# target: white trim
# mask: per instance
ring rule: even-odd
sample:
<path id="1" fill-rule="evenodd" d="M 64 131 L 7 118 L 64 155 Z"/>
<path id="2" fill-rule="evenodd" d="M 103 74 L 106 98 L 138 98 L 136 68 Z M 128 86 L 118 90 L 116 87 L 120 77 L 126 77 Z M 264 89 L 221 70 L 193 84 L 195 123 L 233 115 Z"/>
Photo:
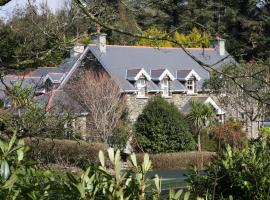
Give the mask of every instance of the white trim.
<path id="1" fill-rule="evenodd" d="M 192 77 L 190 76 L 194 76 L 198 82 L 199 81 L 201 80 L 201 77 L 192 69 L 189 74 L 185 77 L 185 80 L 187 81 Z"/>
<path id="2" fill-rule="evenodd" d="M 48 73 L 44 78 L 44 82 L 48 79 L 53 83 L 57 83 L 55 84 L 60 83 L 61 83 L 65 76 L 64 72 L 63 74 L 59 81 L 57 80 L 58 81 L 53 80 L 49 74 L 51 73 Z"/>
<path id="3" fill-rule="evenodd" d="M 82 60 L 88 51 L 89 50 L 89 46 L 87 46 L 84 50 L 84 52 L 83 52 L 75 63 L 66 75 L 58 88 L 61 89 L 69 79 L 70 77 L 73 73 L 80 65 Z"/>
<path id="4" fill-rule="evenodd" d="M 159 81 L 163 80 L 166 75 L 173 81 L 175 80 L 175 78 L 170 72 L 168 69 L 165 69 L 163 73 L 162 73 L 158 79 L 159 79 Z M 151 71 L 152 73 L 152 70 Z"/>
<path id="5" fill-rule="evenodd" d="M 136 81 L 141 78 L 142 75 L 144 75 L 149 82 L 151 79 L 151 78 L 145 70 L 146 69 L 142 68 L 141 69 L 137 74 L 134 79 Z M 131 68 L 130 70 L 132 70 Z"/>
<path id="6" fill-rule="evenodd" d="M 220 115 L 225 114 L 225 113 L 214 101 L 211 97 L 208 97 L 205 101 L 205 103 L 209 103 L 210 104 L 217 110 L 217 114 Z"/>

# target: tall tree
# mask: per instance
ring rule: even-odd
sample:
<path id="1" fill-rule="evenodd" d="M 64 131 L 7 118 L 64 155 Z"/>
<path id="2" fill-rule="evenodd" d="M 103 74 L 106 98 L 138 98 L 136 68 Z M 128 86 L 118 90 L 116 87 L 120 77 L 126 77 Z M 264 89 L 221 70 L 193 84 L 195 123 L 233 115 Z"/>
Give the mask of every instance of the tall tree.
<path id="1" fill-rule="evenodd" d="M 198 101 L 194 100 L 192 101 L 191 102 L 191 108 L 187 116 L 188 119 L 191 123 L 197 136 L 197 141 L 198 151 L 201 151 L 201 133 L 203 128 L 207 127 L 207 125 L 213 121 L 215 117 L 215 114 L 212 108 L 208 105 Z"/>

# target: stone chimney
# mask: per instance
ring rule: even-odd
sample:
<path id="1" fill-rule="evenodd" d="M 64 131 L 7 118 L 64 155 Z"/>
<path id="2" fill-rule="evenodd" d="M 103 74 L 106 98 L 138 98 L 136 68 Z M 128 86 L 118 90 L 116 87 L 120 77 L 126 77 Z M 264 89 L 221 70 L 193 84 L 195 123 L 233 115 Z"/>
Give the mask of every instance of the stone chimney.
<path id="1" fill-rule="evenodd" d="M 73 57 L 77 57 L 79 55 L 83 53 L 84 49 L 84 45 L 82 44 L 76 44 L 70 51 L 70 57 L 72 58 Z"/>
<path id="2" fill-rule="evenodd" d="M 225 39 L 223 39 L 218 36 L 216 36 L 216 38 L 212 41 L 212 45 L 211 46 L 217 50 L 220 56 L 225 56 L 226 49 L 225 48 Z"/>
<path id="3" fill-rule="evenodd" d="M 92 35 L 92 37 L 91 38 L 94 43 L 94 45 L 95 43 L 101 53 L 106 53 L 106 38 L 107 34 L 103 33 L 101 33 L 101 28 L 98 24 L 96 30 L 97 31 L 96 34 Z"/>

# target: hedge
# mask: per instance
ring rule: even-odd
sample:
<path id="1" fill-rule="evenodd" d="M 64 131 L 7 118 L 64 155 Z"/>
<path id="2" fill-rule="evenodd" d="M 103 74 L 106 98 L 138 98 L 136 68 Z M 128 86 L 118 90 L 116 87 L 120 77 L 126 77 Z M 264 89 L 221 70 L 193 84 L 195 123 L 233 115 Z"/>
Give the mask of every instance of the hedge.
<path id="1" fill-rule="evenodd" d="M 98 164 L 98 154 L 99 150 L 106 151 L 106 146 L 101 143 L 88 143 L 84 141 L 78 141 L 62 139 L 44 139 L 34 140 L 26 139 L 26 143 L 30 146 L 30 157 L 38 163 L 39 165 L 44 166 L 56 165 L 61 166 L 66 168 L 75 167 L 84 168 L 90 164 Z"/>
<path id="2" fill-rule="evenodd" d="M 214 152 L 208 152 L 204 151 L 200 152 L 194 151 L 190 151 L 192 152 L 186 152 L 168 153 L 154 154 L 150 154 L 150 160 L 152 161 L 153 169 L 188 169 L 192 167 L 193 166 L 197 166 L 200 168 L 204 168 L 208 165 L 215 154 Z M 138 162 L 142 162 L 143 158 L 143 154 L 141 153 L 137 154 Z"/>

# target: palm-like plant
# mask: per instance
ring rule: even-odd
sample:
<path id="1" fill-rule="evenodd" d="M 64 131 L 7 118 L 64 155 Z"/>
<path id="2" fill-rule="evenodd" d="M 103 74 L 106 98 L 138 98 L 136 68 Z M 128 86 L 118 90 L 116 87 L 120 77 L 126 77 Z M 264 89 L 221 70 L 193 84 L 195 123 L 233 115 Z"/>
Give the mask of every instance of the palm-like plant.
<path id="1" fill-rule="evenodd" d="M 191 108 L 187 116 L 188 119 L 192 124 L 194 128 L 195 134 L 197 135 L 197 139 L 198 151 L 201 151 L 201 133 L 202 129 L 206 127 L 211 123 L 212 123 L 215 118 L 215 113 L 213 109 L 208 105 L 196 100 L 192 100 L 191 103 Z"/>

